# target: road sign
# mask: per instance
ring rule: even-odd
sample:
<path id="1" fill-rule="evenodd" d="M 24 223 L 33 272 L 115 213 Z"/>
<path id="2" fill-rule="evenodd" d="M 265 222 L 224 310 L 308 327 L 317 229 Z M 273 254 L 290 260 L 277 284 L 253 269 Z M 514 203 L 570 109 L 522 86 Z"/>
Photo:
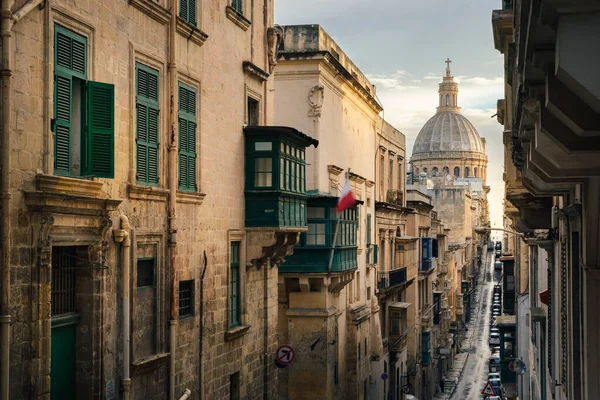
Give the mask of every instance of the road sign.
<path id="1" fill-rule="evenodd" d="M 277 361 L 283 365 L 288 365 L 294 360 L 295 354 L 295 353 L 292 347 L 288 345 L 284 345 L 280 347 L 279 347 L 277 351 L 276 356 Z"/>
<path id="2" fill-rule="evenodd" d="M 488 381 L 481 393 L 481 394 L 488 395 L 496 395 L 496 393 L 490 381 Z"/>
<path id="3" fill-rule="evenodd" d="M 388 378 L 388 374 L 386 373 L 382 373 L 381 378 L 383 380 L 387 380 Z"/>

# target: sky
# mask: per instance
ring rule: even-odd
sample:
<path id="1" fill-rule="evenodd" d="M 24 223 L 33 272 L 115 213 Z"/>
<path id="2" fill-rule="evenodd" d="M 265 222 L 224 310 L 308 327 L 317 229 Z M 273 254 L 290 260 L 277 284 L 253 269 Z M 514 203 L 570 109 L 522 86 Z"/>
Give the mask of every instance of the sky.
<path id="1" fill-rule="evenodd" d="M 492 226 L 502 227 L 502 202 L 504 193 L 502 127 L 495 117 L 497 100 L 503 97 L 503 57 L 494 47 L 491 20 L 492 10 L 501 8 L 501 0 L 299 0 L 275 0 L 275 23 L 281 25 L 304 24 L 320 24 L 376 87 L 377 96 L 384 108 L 383 117 L 406 136 L 408 159 L 419 130 L 435 112 L 438 101 L 438 85 L 445 73 L 445 59 L 450 57 L 452 73 L 459 84 L 458 103 L 464 116 L 468 118 L 487 142 L 489 199 Z"/>

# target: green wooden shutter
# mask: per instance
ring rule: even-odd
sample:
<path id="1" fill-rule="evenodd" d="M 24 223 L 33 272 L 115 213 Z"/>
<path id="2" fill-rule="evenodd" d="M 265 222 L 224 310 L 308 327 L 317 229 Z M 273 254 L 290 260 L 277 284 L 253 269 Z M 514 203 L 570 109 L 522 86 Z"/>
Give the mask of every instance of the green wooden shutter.
<path id="1" fill-rule="evenodd" d="M 54 84 L 54 131 L 55 135 L 54 142 L 54 165 L 55 173 L 62 175 L 71 175 L 71 141 L 73 116 L 72 109 L 73 102 L 82 100 L 73 98 L 73 78 L 86 79 L 87 75 L 86 61 L 87 57 L 87 39 L 58 25 L 55 25 L 54 40 L 54 69 L 55 73 Z"/>
<path id="2" fill-rule="evenodd" d="M 234 8 L 238 13 L 243 14 L 243 0 L 232 0 L 232 8 Z"/>
<path id="3" fill-rule="evenodd" d="M 114 178 L 114 85 L 105 83 L 89 81 L 87 84 L 87 117 L 86 158 L 83 170 L 85 175 L 99 177 L 110 178 Z"/>
<path id="4" fill-rule="evenodd" d="M 179 188 L 183 190 L 196 190 L 196 126 L 196 91 L 191 87 L 180 83 L 179 90 L 179 116 L 178 120 L 179 126 Z"/>
<path id="5" fill-rule="evenodd" d="M 71 168 L 70 157 L 71 119 L 72 85 L 72 80 L 70 76 L 57 73 L 55 77 L 54 117 L 55 123 L 54 151 L 55 155 L 54 160 L 54 169 L 57 174 L 70 174 Z"/>
<path id="6" fill-rule="evenodd" d="M 158 185 L 159 151 L 159 106 L 158 104 L 159 94 L 158 71 L 138 63 L 136 66 L 136 158 L 137 163 L 136 178 L 139 183 L 154 185 Z"/>
<path id="7" fill-rule="evenodd" d="M 197 22 L 196 16 L 197 4 L 196 0 L 180 0 L 180 18 L 187 22 L 191 25 L 196 26 Z"/>

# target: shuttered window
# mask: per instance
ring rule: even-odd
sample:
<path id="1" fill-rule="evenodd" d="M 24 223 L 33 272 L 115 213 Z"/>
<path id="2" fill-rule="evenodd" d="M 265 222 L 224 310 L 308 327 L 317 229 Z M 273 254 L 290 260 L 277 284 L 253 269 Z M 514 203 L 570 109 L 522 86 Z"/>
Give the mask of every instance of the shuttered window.
<path id="1" fill-rule="evenodd" d="M 232 8 L 236 10 L 238 13 L 243 14 L 243 0 L 232 0 L 232 5 L 231 3 Z"/>
<path id="2" fill-rule="evenodd" d="M 159 177 L 159 75 L 157 70 L 148 67 L 137 62 L 136 67 L 136 161 L 137 167 L 136 178 L 138 183 L 149 185 L 158 185 Z"/>
<path id="3" fill-rule="evenodd" d="M 230 327 L 239 326 L 241 322 L 240 295 L 240 241 L 236 241 L 231 243 L 230 254 Z"/>
<path id="4" fill-rule="evenodd" d="M 196 136 L 196 90 L 191 87 L 181 83 L 179 85 L 179 117 L 178 121 L 179 129 L 179 190 L 196 191 Z"/>
<path id="5" fill-rule="evenodd" d="M 87 39 L 58 25 L 55 25 L 54 75 L 54 116 L 53 120 L 54 142 L 54 168 L 56 174 L 74 176 L 88 176 L 114 178 L 114 86 L 110 84 L 87 81 Z"/>
<path id="6" fill-rule="evenodd" d="M 197 17 L 196 19 L 197 11 L 197 4 L 196 0 L 180 0 L 180 15 L 179 13 L 180 18 L 187 22 L 189 24 L 195 26 L 197 25 Z"/>

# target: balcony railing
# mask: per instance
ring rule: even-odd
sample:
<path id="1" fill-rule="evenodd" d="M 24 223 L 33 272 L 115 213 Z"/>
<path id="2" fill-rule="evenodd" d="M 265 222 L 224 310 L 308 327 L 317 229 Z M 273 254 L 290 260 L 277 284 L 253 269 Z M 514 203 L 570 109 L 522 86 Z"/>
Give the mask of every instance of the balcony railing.
<path id="1" fill-rule="evenodd" d="M 407 279 L 407 266 L 402 268 L 397 269 L 387 272 L 380 272 L 378 278 L 378 289 L 387 289 L 395 287 L 406 283 Z"/>
<path id="2" fill-rule="evenodd" d="M 403 202 L 404 194 L 402 190 L 388 190 L 387 192 L 387 196 L 386 201 L 387 203 L 399 206 L 403 206 Z"/>
<path id="3" fill-rule="evenodd" d="M 428 259 L 423 259 L 420 266 L 419 272 L 422 273 L 428 273 L 434 270 L 437 266 L 437 258 L 430 258 Z"/>

